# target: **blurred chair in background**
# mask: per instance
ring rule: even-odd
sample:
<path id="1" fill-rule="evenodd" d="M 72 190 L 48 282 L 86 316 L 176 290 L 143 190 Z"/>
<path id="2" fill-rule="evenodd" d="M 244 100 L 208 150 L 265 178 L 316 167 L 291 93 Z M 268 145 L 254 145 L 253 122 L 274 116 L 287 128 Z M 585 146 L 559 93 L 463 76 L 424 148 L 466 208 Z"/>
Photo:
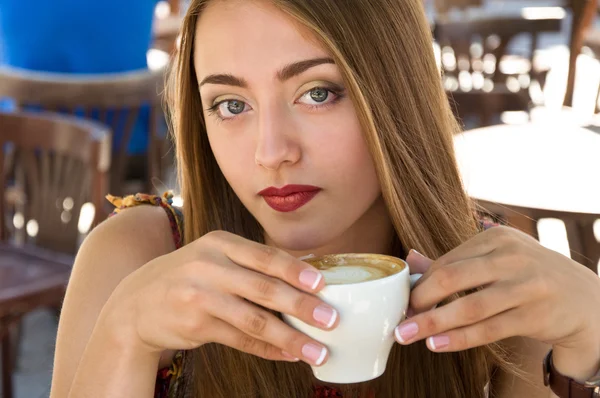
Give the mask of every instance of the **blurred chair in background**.
<path id="1" fill-rule="evenodd" d="M 82 239 L 94 223 L 103 219 L 102 211 L 110 164 L 110 131 L 104 125 L 57 114 L 39 113 L 0 113 L 0 200 L 0 276 L 0 334 L 2 354 L 2 366 L 3 398 L 12 398 L 12 375 L 18 350 L 15 346 L 18 340 L 21 318 L 29 312 L 40 307 L 60 308 L 75 254 Z M 14 201 L 5 200 L 9 191 L 16 191 L 18 196 Z"/>
<path id="2" fill-rule="evenodd" d="M 4 48 L 4 54 L 0 56 L 0 63 L 7 67 L 31 71 L 57 73 L 69 75 L 109 74 L 148 70 L 147 53 L 154 39 L 152 30 L 155 6 L 158 0 L 115 0 L 93 1 L 65 0 L 34 0 L 20 1 L 0 0 L 0 48 Z M 152 123 L 149 107 L 142 106 L 129 131 L 123 132 L 118 125 L 114 130 L 114 146 L 120 146 L 121 136 L 127 134 L 129 138 L 124 148 L 129 156 L 128 173 L 135 177 L 144 177 L 138 173 L 146 169 L 145 161 L 148 148 L 148 132 Z M 0 109 L 12 109 L 6 102 Z"/>
<path id="3" fill-rule="evenodd" d="M 583 46 L 585 37 L 591 26 L 594 18 L 600 6 L 599 0 L 565 0 L 567 7 L 571 9 L 572 15 L 572 24 L 570 32 L 569 43 L 570 54 L 569 59 L 569 66 L 566 91 L 563 105 L 572 106 L 575 88 L 575 84 L 577 65 L 577 60 Z"/>
<path id="4" fill-rule="evenodd" d="M 112 149 L 113 162 L 110 172 L 110 192 L 116 195 L 121 195 L 137 191 L 154 192 L 153 183 L 163 181 L 166 164 L 165 156 L 169 153 L 165 130 L 160 128 L 160 123 L 164 121 L 161 103 L 161 94 L 164 82 L 164 69 L 127 72 L 116 74 L 86 75 L 70 75 L 34 72 L 0 67 L 0 98 L 8 97 L 14 100 L 18 108 L 39 107 L 45 110 L 67 112 L 98 120 L 110 126 L 114 133 Z M 142 112 L 147 112 L 148 127 L 145 133 L 149 148 L 143 156 L 133 155 L 127 150 L 134 134 L 137 119 Z"/>
<path id="5" fill-rule="evenodd" d="M 536 50 L 538 49 L 539 35 L 544 32 L 556 32 L 560 31 L 562 17 L 553 15 L 534 18 L 528 18 L 520 13 L 513 15 L 495 15 L 489 12 L 470 12 L 454 17 L 442 16 L 435 21 L 434 36 L 441 49 L 441 63 L 445 88 L 455 108 L 456 115 L 464 122 L 467 117 L 476 116 L 478 126 L 491 125 L 503 111 L 528 111 L 532 102 L 530 88 L 534 82 L 538 87 L 543 86 L 546 70 L 536 62 Z M 529 52 L 525 54 L 508 54 L 507 49 L 512 40 L 520 34 L 527 34 L 531 37 Z"/>

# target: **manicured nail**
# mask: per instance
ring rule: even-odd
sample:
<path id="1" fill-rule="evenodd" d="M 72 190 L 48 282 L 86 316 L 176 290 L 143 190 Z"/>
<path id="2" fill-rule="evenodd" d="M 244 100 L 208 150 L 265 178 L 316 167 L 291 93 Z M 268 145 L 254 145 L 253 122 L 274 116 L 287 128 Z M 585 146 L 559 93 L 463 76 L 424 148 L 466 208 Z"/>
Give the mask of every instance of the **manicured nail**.
<path id="1" fill-rule="evenodd" d="M 304 269 L 300 274 L 299 279 L 301 284 L 307 287 L 312 290 L 316 288 L 320 282 L 322 278 L 322 274 L 318 271 L 309 269 Z"/>
<path id="2" fill-rule="evenodd" d="M 419 256 L 423 258 L 427 258 L 425 256 L 416 250 L 415 249 L 411 249 L 409 252 L 409 255 L 411 251 L 412 252 Z"/>
<path id="3" fill-rule="evenodd" d="M 406 343 L 417 335 L 419 329 L 417 323 L 413 322 L 398 326 L 395 330 L 396 339 L 401 343 Z"/>
<path id="4" fill-rule="evenodd" d="M 302 256 L 298 258 L 299 260 L 303 261 L 303 260 L 315 257 L 315 255 L 313 254 L 307 254 L 309 255 Z"/>
<path id="5" fill-rule="evenodd" d="M 322 364 L 327 354 L 327 349 L 324 347 L 316 345 L 311 343 L 308 343 L 303 346 L 302 351 L 303 356 L 307 359 L 313 363 L 318 366 Z"/>
<path id="6" fill-rule="evenodd" d="M 286 351 L 282 351 L 282 355 L 286 358 L 290 360 L 295 362 L 299 361 L 299 358 L 295 357 Z"/>
<path id="7" fill-rule="evenodd" d="M 414 310 L 410 307 L 409 307 L 406 312 L 406 316 L 409 318 L 413 316 L 414 316 Z"/>
<path id="8" fill-rule="evenodd" d="M 432 336 L 428 338 L 429 345 L 432 350 L 435 351 L 439 351 L 449 346 L 449 341 L 450 343 L 449 337 L 444 335 L 441 335 L 437 336 Z"/>
<path id="9" fill-rule="evenodd" d="M 314 308 L 313 314 L 313 318 L 328 329 L 332 327 L 336 320 L 338 315 L 337 311 L 329 306 L 322 304 Z"/>

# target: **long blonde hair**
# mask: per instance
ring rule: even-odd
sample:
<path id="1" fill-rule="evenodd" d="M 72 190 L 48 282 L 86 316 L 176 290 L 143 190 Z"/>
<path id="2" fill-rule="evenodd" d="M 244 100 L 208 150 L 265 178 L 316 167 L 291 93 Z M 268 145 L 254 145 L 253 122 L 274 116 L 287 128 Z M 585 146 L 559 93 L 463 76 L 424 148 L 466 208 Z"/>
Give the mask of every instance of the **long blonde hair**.
<path id="1" fill-rule="evenodd" d="M 269 0 L 279 9 L 312 32 L 320 43 L 331 53 L 343 76 L 376 168 L 384 199 L 396 232 L 396 255 L 402 255 L 411 247 L 436 258 L 473 236 L 478 230 L 471 203 L 465 193 L 456 167 L 452 135 L 460 130 L 449 106 L 433 56 L 431 35 L 420 0 Z M 180 47 L 169 82 L 167 96 L 176 147 L 185 218 L 185 241 L 190 242 L 213 230 L 226 230 L 259 242 L 263 241 L 262 229 L 232 191 L 220 170 L 209 146 L 193 63 L 194 38 L 199 15 L 211 0 L 194 0 L 184 20 Z M 405 347 L 395 344 L 385 374 L 378 379 L 358 385 L 340 386 L 346 396 L 365 396 L 365 391 L 374 391 L 377 397 L 411 398 L 442 397 L 481 397 L 495 365 L 502 362 L 498 347 L 487 346 L 456 353 L 431 353 L 422 342 Z M 178 396 L 217 398 L 248 397 L 275 398 L 312 396 L 314 379 L 307 364 L 267 361 L 221 345 L 208 344 L 186 354 L 184 383 L 181 387 Z"/>

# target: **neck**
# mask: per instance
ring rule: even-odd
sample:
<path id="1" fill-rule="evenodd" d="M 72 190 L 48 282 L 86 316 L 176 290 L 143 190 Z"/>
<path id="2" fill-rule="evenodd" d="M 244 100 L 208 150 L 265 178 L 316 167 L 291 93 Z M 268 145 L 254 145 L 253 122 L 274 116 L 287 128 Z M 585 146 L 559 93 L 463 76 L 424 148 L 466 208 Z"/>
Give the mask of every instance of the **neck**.
<path id="1" fill-rule="evenodd" d="M 317 256 L 326 254 L 345 253 L 364 253 L 393 254 L 393 239 L 395 232 L 386 207 L 382 197 L 380 196 L 363 216 L 356 221 L 353 225 L 337 237 L 323 246 L 304 251 L 287 251 L 295 257 L 301 257 L 311 254 Z M 271 245 L 274 243 L 266 236 L 266 244 Z"/>

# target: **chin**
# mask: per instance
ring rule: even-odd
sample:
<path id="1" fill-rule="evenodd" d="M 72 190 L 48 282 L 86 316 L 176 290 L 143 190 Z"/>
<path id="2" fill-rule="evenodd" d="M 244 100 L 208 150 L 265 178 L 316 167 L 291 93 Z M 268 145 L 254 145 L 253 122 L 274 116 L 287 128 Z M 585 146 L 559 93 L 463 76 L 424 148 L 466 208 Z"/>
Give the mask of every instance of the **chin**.
<path id="1" fill-rule="evenodd" d="M 309 251 L 310 250 L 325 246 L 333 238 L 327 236 L 316 227 L 310 228 L 285 229 L 280 226 L 276 226 L 278 227 L 265 229 L 270 238 L 277 247 L 286 251 L 295 252 Z"/>

